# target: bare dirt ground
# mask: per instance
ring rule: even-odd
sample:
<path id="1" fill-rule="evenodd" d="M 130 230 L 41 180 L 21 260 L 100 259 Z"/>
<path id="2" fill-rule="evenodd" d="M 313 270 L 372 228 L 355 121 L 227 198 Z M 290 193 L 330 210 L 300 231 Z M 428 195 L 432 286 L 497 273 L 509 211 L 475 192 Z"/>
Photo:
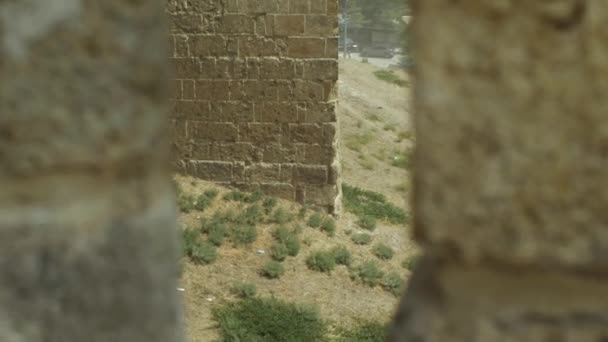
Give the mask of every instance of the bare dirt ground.
<path id="1" fill-rule="evenodd" d="M 324 319 L 334 326 L 348 326 L 367 320 L 389 321 L 398 302 L 397 297 L 378 286 L 370 287 L 352 279 L 346 266 L 339 266 L 330 275 L 311 271 L 307 268 L 305 260 L 312 251 L 344 245 L 351 251 L 355 265 L 367 260 L 375 260 L 385 273 L 396 271 L 407 281 L 410 272 L 401 266 L 402 261 L 410 259 L 417 253 L 417 248 L 409 238 L 409 228 L 380 222 L 377 229 L 369 234 L 373 236 L 372 244 L 363 246 L 355 245 L 351 240 L 351 235 L 363 231 L 356 224 L 356 217 L 346 212 L 337 222 L 337 235 L 331 238 L 317 229 L 305 228 L 301 234 L 302 248 L 298 256 L 289 258 L 283 263 L 286 272 L 279 280 L 269 280 L 259 275 L 260 268 L 271 256 L 255 253 L 259 248 L 268 251 L 272 241 L 270 234 L 275 225 L 265 224 L 258 226 L 258 240 L 250 246 L 234 248 L 228 243 L 218 249 L 218 259 L 210 265 L 196 265 L 185 261 L 181 282 L 188 341 L 195 342 L 215 341 L 220 337 L 211 312 L 213 307 L 236 299 L 229 291 L 236 282 L 248 282 L 256 285 L 260 296 L 272 296 L 292 302 L 317 305 Z M 399 140 L 399 135 L 409 136 L 409 128 L 407 90 L 378 79 L 372 74 L 378 67 L 351 60 L 340 62 L 340 107 L 339 112 L 342 147 L 343 178 L 346 183 L 385 194 L 394 204 L 407 209 L 408 181 L 408 169 L 391 166 L 391 156 L 412 146 L 411 137 Z M 184 192 L 195 196 L 210 188 L 221 190 L 218 198 L 204 213 L 196 212 L 179 215 L 180 227 L 199 227 L 201 218 L 232 206 L 238 210 L 238 204 L 227 202 L 221 199 L 227 189 L 188 177 L 176 176 L 177 181 Z M 381 241 L 394 249 L 395 255 L 391 260 L 381 261 L 371 254 L 372 245 Z M 344 146 L 353 135 L 371 135 L 357 152 Z M 300 207 L 292 202 L 280 201 L 279 205 L 296 214 Z M 372 169 L 362 167 L 362 155 L 368 157 L 374 165 Z M 306 227 L 305 219 L 289 225 L 298 224 Z M 406 80 L 407 75 L 399 74 Z"/>

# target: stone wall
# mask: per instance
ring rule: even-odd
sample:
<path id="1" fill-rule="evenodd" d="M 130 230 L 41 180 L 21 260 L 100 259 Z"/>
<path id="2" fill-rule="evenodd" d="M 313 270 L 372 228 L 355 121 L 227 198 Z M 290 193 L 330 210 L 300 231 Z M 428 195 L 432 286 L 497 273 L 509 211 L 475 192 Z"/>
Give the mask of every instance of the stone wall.
<path id="1" fill-rule="evenodd" d="M 417 144 L 414 187 L 415 237 L 425 247 L 426 255 L 415 271 L 397 319 L 392 341 L 465 341 L 470 342 L 521 341 L 599 342 L 608 340 L 608 292 L 606 271 L 608 264 L 608 178 L 606 174 L 608 143 L 608 2 L 600 0 L 530 1 L 436 1 L 418 0 L 414 7 L 414 50 L 416 61 L 415 117 Z"/>
<path id="2" fill-rule="evenodd" d="M 105 0 L 101 1 L 69 0 L 0 1 L 0 104 L 0 342 L 57 342 L 78 341 L 101 342 L 153 342 L 182 341 L 177 285 L 177 261 L 180 256 L 175 225 L 175 201 L 170 179 L 166 133 L 167 91 L 166 32 L 162 1 Z"/>
<path id="3" fill-rule="evenodd" d="M 338 74 L 337 57 L 337 0 L 168 0 L 167 10 L 172 20 L 169 41 L 173 49 L 171 61 L 174 66 L 171 125 L 173 132 L 173 156 L 177 169 L 200 178 L 248 190 L 259 188 L 269 194 L 320 206 L 332 211 L 336 211 L 339 194 L 336 143 L 335 86 Z"/>

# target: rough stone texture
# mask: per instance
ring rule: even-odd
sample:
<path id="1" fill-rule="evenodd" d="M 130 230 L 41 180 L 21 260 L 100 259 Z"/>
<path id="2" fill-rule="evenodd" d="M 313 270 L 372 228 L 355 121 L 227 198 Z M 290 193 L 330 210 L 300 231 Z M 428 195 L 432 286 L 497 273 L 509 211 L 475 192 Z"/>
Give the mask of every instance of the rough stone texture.
<path id="1" fill-rule="evenodd" d="M 393 333 L 393 341 L 423 342 L 448 341 L 542 341 L 595 342 L 608 341 L 608 289 L 605 285 L 608 262 L 608 195 L 605 169 L 608 144 L 608 96 L 608 3 L 600 0 L 526 1 L 419 1 L 414 2 L 414 50 L 417 63 L 415 92 L 417 143 L 415 166 L 415 238 L 426 248 L 426 255 L 413 276 Z"/>
<path id="2" fill-rule="evenodd" d="M 178 250 L 176 240 L 174 200 L 169 181 L 168 150 L 165 146 L 167 68 L 163 3 L 159 1 L 20 0 L 0 2 L 0 72 L 4 80 L 0 84 L 0 257 L 0 342 L 127 341 L 181 341 L 180 317 L 176 287 Z"/>
<path id="3" fill-rule="evenodd" d="M 213 0 L 167 0 L 167 11 L 172 21 L 169 40 L 173 50 L 171 61 L 175 69 L 175 79 L 171 81 L 173 109 L 170 120 L 173 134 L 173 161 L 178 170 L 201 178 L 248 189 L 259 188 L 288 199 L 304 201 L 336 213 L 339 209 L 340 195 L 339 177 L 329 177 L 339 173 L 336 151 L 335 85 L 337 78 L 337 0 L 262 0 L 258 1 L 238 0 L 227 1 Z M 293 169 L 308 171 L 290 173 L 282 171 Z M 275 170 L 266 173 L 259 170 Z"/>

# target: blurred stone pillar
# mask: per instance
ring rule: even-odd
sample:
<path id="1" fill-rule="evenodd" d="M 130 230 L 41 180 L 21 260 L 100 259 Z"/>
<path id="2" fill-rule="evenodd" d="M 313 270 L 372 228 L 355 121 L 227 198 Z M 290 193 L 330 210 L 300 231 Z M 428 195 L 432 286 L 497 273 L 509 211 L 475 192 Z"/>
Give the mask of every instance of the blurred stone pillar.
<path id="1" fill-rule="evenodd" d="M 168 77 L 163 5 L 161 1 L 18 0 L 0 2 L 0 204 L 0 342 L 119 342 L 181 341 L 180 315 L 176 290 L 178 251 L 174 226 L 175 211 L 167 164 L 165 82 Z"/>
<path id="2" fill-rule="evenodd" d="M 415 271 L 397 317 L 391 341 L 426 342 L 461 341 L 466 342 L 518 341 L 608 342 L 608 156 L 608 2 L 599 0 L 526 1 L 419 0 L 414 3 L 414 49 L 417 66 L 415 93 L 417 150 L 415 158 L 415 238 L 425 247 L 426 255 Z"/>

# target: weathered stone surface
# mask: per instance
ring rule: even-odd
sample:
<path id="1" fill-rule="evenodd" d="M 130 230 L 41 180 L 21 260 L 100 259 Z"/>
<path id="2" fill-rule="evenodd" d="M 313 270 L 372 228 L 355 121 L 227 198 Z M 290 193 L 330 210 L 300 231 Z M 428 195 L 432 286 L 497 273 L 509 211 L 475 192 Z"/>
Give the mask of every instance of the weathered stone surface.
<path id="1" fill-rule="evenodd" d="M 331 153 L 336 137 L 335 128 L 326 128 L 336 124 L 335 105 L 335 84 L 337 80 L 337 0 L 304 0 L 222 1 L 216 0 L 188 1 L 169 0 L 166 8 L 173 23 L 169 41 L 172 49 L 171 60 L 175 70 L 171 97 L 176 103 L 171 117 L 174 125 L 173 152 L 174 164 L 184 166 L 179 160 L 196 160 L 233 162 L 233 180 L 210 174 L 208 179 L 220 177 L 224 183 L 262 182 L 273 182 L 267 188 L 288 198 L 295 198 L 296 183 L 304 184 L 309 180 L 318 185 L 334 185 L 338 169 L 329 177 L 301 177 L 292 172 L 274 173 L 272 177 L 259 176 L 253 171 L 246 172 L 239 166 L 245 162 L 250 170 L 265 170 L 267 166 L 255 164 L 268 163 L 275 165 L 301 163 L 301 166 L 328 170 L 334 162 L 335 153 Z M 339 198 L 339 187 L 320 187 L 329 191 L 328 197 Z M 302 190 L 298 200 L 312 202 Z M 314 198 L 322 198 L 318 204 L 329 202 L 316 191 Z M 178 137 L 179 133 L 185 133 L 187 137 Z"/>
<path id="2" fill-rule="evenodd" d="M 0 72 L 4 80 L 0 85 L 0 248 L 0 341 L 14 342 L 115 341 L 181 341 L 176 283 L 178 250 L 176 241 L 174 197 L 169 183 L 166 103 L 167 93 L 166 30 L 161 2 L 112 0 L 97 2 L 76 0 L 0 2 Z M 182 134 L 185 127 L 175 120 L 173 134 Z"/>
<path id="3" fill-rule="evenodd" d="M 413 49 L 417 61 L 415 99 L 417 149 L 415 159 L 414 202 L 415 236 L 427 251 L 414 273 L 396 319 L 391 341 L 461 341 L 465 342 L 524 341 L 598 342 L 608 340 L 608 291 L 605 287 L 608 243 L 607 182 L 604 173 L 608 126 L 608 99 L 604 94 L 608 77 L 607 3 L 600 0 L 530 1 L 444 1 L 415 1 Z"/>

